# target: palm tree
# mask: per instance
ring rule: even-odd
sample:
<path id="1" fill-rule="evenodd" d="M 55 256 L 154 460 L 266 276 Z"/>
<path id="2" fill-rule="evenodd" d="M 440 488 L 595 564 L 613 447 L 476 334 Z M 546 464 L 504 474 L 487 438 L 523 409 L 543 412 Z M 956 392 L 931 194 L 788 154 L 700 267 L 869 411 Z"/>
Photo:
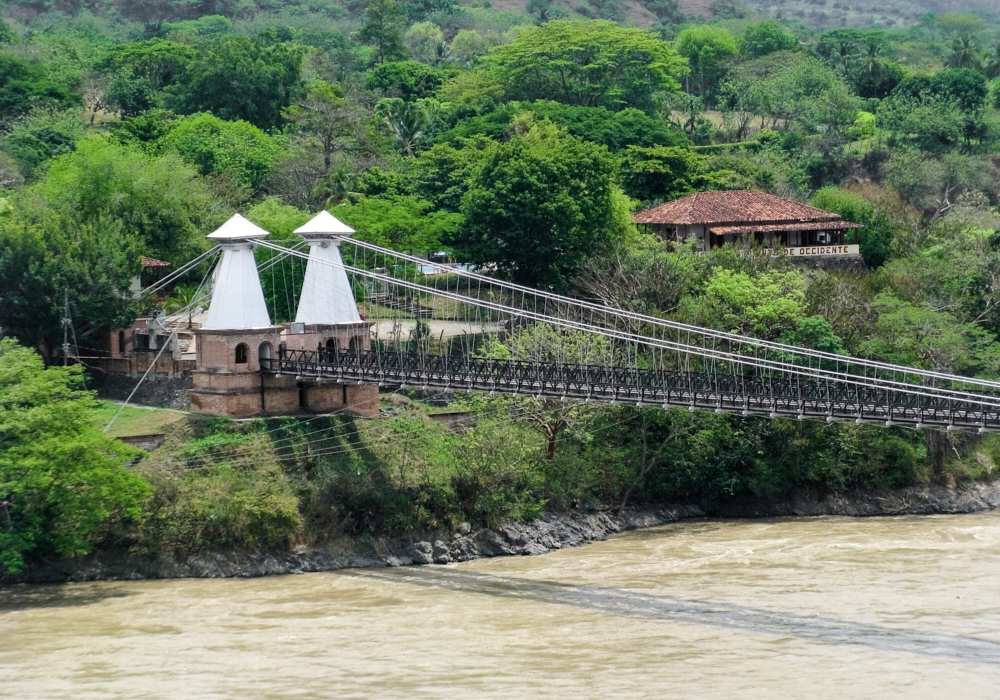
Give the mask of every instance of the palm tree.
<path id="1" fill-rule="evenodd" d="M 874 83 L 882 74 L 886 66 L 886 59 L 884 55 L 884 44 L 875 38 L 866 42 L 859 53 L 858 59 L 860 72 L 861 72 L 866 82 Z"/>
<path id="2" fill-rule="evenodd" d="M 346 164 L 342 164 L 336 168 L 330 170 L 315 189 L 314 196 L 325 199 L 324 208 L 329 209 L 352 199 L 362 197 L 360 193 L 353 191 L 356 183 L 356 177 L 350 171 Z"/>
<path id="3" fill-rule="evenodd" d="M 835 68 L 841 71 L 844 76 L 850 76 L 856 57 L 856 46 L 853 41 L 845 39 L 836 43 L 832 48 L 829 59 Z"/>
<path id="4" fill-rule="evenodd" d="M 440 41 L 434 46 L 432 60 L 432 65 L 438 67 L 450 58 L 451 54 L 451 50 L 446 42 Z"/>
<path id="5" fill-rule="evenodd" d="M 418 141 L 423 137 L 426 127 L 431 120 L 427 110 L 424 106 L 411 102 L 406 102 L 398 98 L 389 98 L 381 101 L 376 107 L 376 114 L 382 118 L 383 124 L 391 139 L 394 147 L 404 155 L 413 155 Z"/>
<path id="6" fill-rule="evenodd" d="M 983 66 L 983 70 L 986 77 L 991 80 L 1000 76 L 1000 43 L 996 43 L 992 48 L 985 58 Z"/>
<path id="7" fill-rule="evenodd" d="M 962 68 L 976 70 L 980 69 L 980 60 L 977 54 L 977 43 L 976 38 L 968 34 L 959 34 L 954 37 L 952 41 L 951 52 L 947 62 L 948 67 L 958 69 Z"/>
<path id="8" fill-rule="evenodd" d="M 181 311 L 185 311 L 188 316 L 188 328 L 192 327 L 195 307 L 204 295 L 199 293 L 199 288 L 193 285 L 178 285 L 167 299 L 164 305 L 165 309 L 168 313 L 175 313 Z"/>

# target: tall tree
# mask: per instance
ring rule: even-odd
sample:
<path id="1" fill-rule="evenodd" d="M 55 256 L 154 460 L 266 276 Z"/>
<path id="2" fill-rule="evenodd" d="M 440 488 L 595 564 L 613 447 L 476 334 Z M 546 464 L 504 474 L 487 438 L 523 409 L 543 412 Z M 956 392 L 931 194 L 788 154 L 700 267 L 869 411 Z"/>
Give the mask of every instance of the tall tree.
<path id="1" fill-rule="evenodd" d="M 780 51 L 793 51 L 799 49 L 799 42 L 795 35 L 776 20 L 767 20 L 756 24 L 748 24 L 739 42 L 740 48 L 740 53 L 751 58 L 756 58 Z"/>
<path id="2" fill-rule="evenodd" d="M 333 164 L 333 158 L 339 154 L 358 155 L 371 153 L 374 149 L 367 132 L 367 125 L 371 113 L 355 103 L 344 99 L 339 86 L 322 81 L 315 81 L 309 85 L 306 95 L 285 111 L 284 117 L 291 127 L 291 132 L 301 139 L 308 148 L 318 151 L 322 156 L 322 174 L 328 172 Z"/>
<path id="3" fill-rule="evenodd" d="M 475 30 L 459 30 L 450 43 L 451 58 L 458 64 L 467 68 L 471 68 L 479 58 L 486 53 L 487 49 L 486 43 L 482 36 Z"/>
<path id="4" fill-rule="evenodd" d="M 376 108 L 376 114 L 380 117 L 382 125 L 392 142 L 393 147 L 404 155 L 409 156 L 414 154 L 418 142 L 424 135 L 426 129 L 431 121 L 431 113 L 426 105 L 416 102 L 405 102 L 399 98 L 388 98 L 379 102 Z"/>
<path id="5" fill-rule="evenodd" d="M 859 52 L 857 60 L 857 69 L 864 81 L 871 82 L 876 82 L 886 68 L 886 60 L 884 56 L 884 44 L 877 39 L 868 39 L 862 46 Z"/>
<path id="6" fill-rule="evenodd" d="M 153 39 L 148 41 L 124 44 L 114 47 L 98 66 L 110 75 L 107 91 L 107 99 L 110 106 L 116 109 L 125 117 L 133 117 L 154 107 L 161 90 L 174 82 L 197 53 L 192 47 L 159 39 Z"/>
<path id="7" fill-rule="evenodd" d="M 978 43 L 974 36 L 967 34 L 959 34 L 954 37 L 951 46 L 951 51 L 948 57 L 947 62 L 948 67 L 959 69 L 971 69 L 976 70 L 980 68 L 980 60 L 978 54 Z"/>
<path id="8" fill-rule="evenodd" d="M 406 57 L 406 50 L 403 40 L 402 32 L 406 22 L 405 17 L 398 3 L 393 0 L 371 0 L 364 13 L 365 23 L 355 36 L 357 40 L 374 48 L 376 52 L 376 62 L 380 64 L 390 61 L 399 60 Z"/>
<path id="9" fill-rule="evenodd" d="M 17 38 L 17 36 L 13 29 L 0 17 L 0 45 L 14 42 Z"/>
<path id="10" fill-rule="evenodd" d="M 561 6 L 549 0 L 529 0 L 524 10 L 532 16 L 538 25 L 544 24 L 554 19 L 560 18 L 566 16 L 566 10 Z"/>
<path id="11" fill-rule="evenodd" d="M 990 50 L 987 54 L 983 66 L 984 75 L 991 80 L 1000 77 L 1000 42 L 997 42 Z"/>
<path id="12" fill-rule="evenodd" d="M 125 231 L 121 225 L 107 219 L 94 223 L 83 223 L 73 218 L 44 211 L 34 213 L 34 220 L 8 220 L 0 226 L 0 277 L 5 281 L 0 296 L 0 328 L 26 345 L 34 348 L 49 361 L 56 359 L 63 337 L 64 299 L 68 299 L 71 313 L 76 328 L 124 327 L 134 320 L 136 310 L 128 295 L 131 277 L 138 274 L 142 248 L 136 236 Z"/>
<path id="13" fill-rule="evenodd" d="M 718 84 L 725 72 L 728 63 L 740 50 L 735 36 L 724 28 L 712 26 L 695 26 L 684 30 L 678 38 L 676 45 L 679 54 L 688 59 L 691 70 L 687 92 L 697 93 L 707 104 L 712 104 L 718 88 Z"/>
<path id="14" fill-rule="evenodd" d="M 62 81 L 50 76 L 47 66 L 30 64 L 14 56 L 0 52 L 0 120 L 6 120 L 18 115 L 24 114 L 37 107 L 50 106 L 67 107 L 81 103 L 80 95 Z"/>
<path id="15" fill-rule="evenodd" d="M 525 31 L 510 44 L 501 47 L 480 62 L 497 71 L 506 85 L 511 98 L 529 100 L 543 99 L 584 106 L 603 106 L 613 110 L 635 107 L 653 114 L 659 96 L 680 89 L 679 79 L 686 71 L 685 62 L 670 45 L 647 31 L 621 28 L 609 21 L 578 22 L 559 20 Z"/>
<path id="16" fill-rule="evenodd" d="M 175 154 L 149 155 L 136 148 L 120 146 L 102 139 L 89 139 L 80 142 L 76 151 L 55 159 L 33 191 L 50 208 L 70 220 L 95 226 L 120 225 L 122 230 L 139 237 L 141 253 L 177 264 L 185 262 L 204 250 L 206 242 L 202 235 L 226 215 L 225 205 L 214 198 L 205 182 Z M 31 210 L 44 211 L 46 207 L 32 206 Z"/>
<path id="17" fill-rule="evenodd" d="M 42 557 L 84 555 L 116 527 L 142 518 L 151 490 L 147 482 L 121 465 L 134 452 L 118 441 L 103 435 L 93 424 L 93 401 L 80 389 L 82 368 L 43 367 L 41 357 L 8 338 L 0 340 L 0 573 L 21 571 L 33 555 Z"/>
<path id="18" fill-rule="evenodd" d="M 411 26 L 405 35 L 405 42 L 411 57 L 416 60 L 426 64 L 437 65 L 441 45 L 445 43 L 443 33 L 437 25 L 431 22 L 418 22 Z"/>
<path id="19" fill-rule="evenodd" d="M 244 121 L 226 121 L 210 114 L 197 114 L 180 120 L 171 132 L 160 141 L 160 147 L 177 152 L 184 161 L 199 168 L 202 175 L 225 174 L 238 185 L 254 189 L 261 186 L 276 162 L 286 151 L 287 139 L 280 135 L 272 136 Z"/>
<path id="20" fill-rule="evenodd" d="M 937 23 L 939 16 L 932 12 L 923 12 L 918 19 L 918 25 L 926 30 L 932 42 L 935 38 L 935 31 L 939 28 Z"/>
<path id="21" fill-rule="evenodd" d="M 630 223 L 630 215 L 614 185 L 616 161 L 607 150 L 567 135 L 552 124 L 525 119 L 513 126 L 518 135 L 489 149 L 471 180 L 460 207 L 466 221 L 454 244 L 478 263 L 494 264 L 518 283 L 564 289 L 584 257 L 622 236 Z"/>
<path id="22" fill-rule="evenodd" d="M 241 36 L 225 36 L 212 41 L 189 65 L 178 83 L 166 89 L 168 105 L 179 113 L 186 114 L 208 111 L 225 120 L 244 120 L 266 131 L 282 125 L 282 111 L 304 92 L 304 86 L 300 75 L 306 48 L 277 40 L 273 30 L 252 39 Z"/>

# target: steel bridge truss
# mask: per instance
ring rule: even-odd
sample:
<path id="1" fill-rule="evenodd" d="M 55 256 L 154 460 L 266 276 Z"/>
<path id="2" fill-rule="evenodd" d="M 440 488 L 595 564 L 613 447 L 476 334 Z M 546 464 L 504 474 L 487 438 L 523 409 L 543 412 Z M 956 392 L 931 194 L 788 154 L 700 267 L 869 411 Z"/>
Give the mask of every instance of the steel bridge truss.
<path id="1" fill-rule="evenodd" d="M 689 406 L 692 386 L 721 386 L 721 377 L 736 377 L 727 386 L 773 386 L 802 387 L 802 392 L 779 396 L 768 393 L 738 400 L 724 399 L 729 390 L 717 392 L 708 403 L 694 391 L 694 405 L 719 409 L 778 413 L 782 402 L 793 415 L 807 416 L 808 402 L 828 396 L 836 417 L 836 402 L 841 396 L 874 397 L 871 401 L 855 399 L 853 418 L 865 420 L 870 411 L 884 421 L 897 421 L 905 414 L 911 424 L 927 424 L 928 409 L 941 421 L 941 405 L 955 407 L 947 413 L 987 416 L 1000 411 L 1000 382 L 959 376 L 800 348 L 673 322 L 507 283 L 472 273 L 457 271 L 462 287 L 438 289 L 415 272 L 418 259 L 354 240 L 343 244 L 358 253 L 370 253 L 376 257 L 347 256 L 356 264 L 335 263 L 354 279 L 378 285 L 398 295 L 420 295 L 453 305 L 453 313 L 466 307 L 486 316 L 487 325 L 511 328 L 525 324 L 546 324 L 563 332 L 602 336 L 617 347 L 629 347 L 633 350 L 617 356 L 620 366 L 590 367 L 591 377 L 597 369 L 612 374 L 665 377 L 677 371 L 692 380 L 684 385 Z M 264 241 L 259 245 L 287 255 L 308 258 L 308 254 Z M 938 424 L 991 429 L 988 417 L 985 423 L 944 422 Z M 658 366 L 656 371 L 645 371 L 637 367 L 640 354 Z M 639 402 L 648 394 L 637 380 L 632 393 Z M 583 397 L 599 398 L 596 385 Z M 433 385 L 459 386 L 454 378 Z M 547 366 L 553 362 L 534 360 L 528 366 Z M 405 354 L 412 349 L 398 344 L 395 352 Z M 823 416 L 830 417 L 830 406 L 820 404 Z M 628 394 L 628 386 L 618 386 L 618 395 Z M 560 395 L 571 396 L 569 383 Z M 616 394 L 613 386 L 607 396 L 612 399 Z M 694 383 L 694 377 L 702 377 L 701 384 Z M 486 388 L 494 391 L 491 379 Z M 400 371 L 407 364 L 400 359 Z"/>
<path id="2" fill-rule="evenodd" d="M 987 402 L 858 385 L 857 383 L 782 374 L 774 376 L 717 372 L 689 372 L 472 358 L 466 355 L 434 355 L 415 352 L 331 350 L 301 351 L 282 348 L 270 372 L 324 381 L 427 387 L 625 403 L 710 410 L 755 415 L 780 416 L 810 419 L 869 421 L 901 426 L 986 431 L 1000 431 L 1000 408 Z"/>

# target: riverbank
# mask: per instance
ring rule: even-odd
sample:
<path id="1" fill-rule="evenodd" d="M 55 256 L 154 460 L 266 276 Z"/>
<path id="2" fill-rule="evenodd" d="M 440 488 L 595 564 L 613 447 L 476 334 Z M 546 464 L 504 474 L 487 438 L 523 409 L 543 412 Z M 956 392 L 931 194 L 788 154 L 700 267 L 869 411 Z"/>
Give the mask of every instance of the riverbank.
<path id="1" fill-rule="evenodd" d="M 535 555 L 606 539 L 616 533 L 659 526 L 691 518 L 744 518 L 826 516 L 856 517 L 971 513 L 1000 508 L 1000 481 L 986 482 L 966 482 L 951 488 L 934 484 L 878 492 L 811 495 L 803 492 L 784 499 L 752 500 L 696 505 L 676 505 L 628 509 L 622 513 L 602 512 L 545 515 L 532 523 L 507 523 L 495 529 L 461 526 L 457 532 L 424 532 L 396 538 L 344 537 L 316 546 L 303 546 L 284 551 L 259 552 L 239 549 L 177 557 L 162 556 L 155 558 L 100 553 L 85 558 L 54 561 L 34 566 L 17 576 L 0 578 L 2 584 L 111 580 L 251 577 L 337 570 L 348 568 L 375 568 L 460 562 L 489 557 Z"/>

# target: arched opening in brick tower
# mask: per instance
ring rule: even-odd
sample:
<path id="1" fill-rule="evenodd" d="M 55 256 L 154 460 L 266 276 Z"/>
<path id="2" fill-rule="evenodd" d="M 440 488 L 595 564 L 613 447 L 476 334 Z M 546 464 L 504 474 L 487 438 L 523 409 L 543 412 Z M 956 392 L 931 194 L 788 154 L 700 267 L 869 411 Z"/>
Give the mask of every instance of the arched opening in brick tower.
<path id="1" fill-rule="evenodd" d="M 235 347 L 235 364 L 247 364 L 248 360 L 248 348 L 245 343 L 241 343 Z"/>
<path id="2" fill-rule="evenodd" d="M 261 370 L 270 371 L 272 368 L 273 349 L 270 343 L 264 342 L 260 344 L 258 351 L 258 356 Z"/>
<path id="3" fill-rule="evenodd" d="M 336 360 L 337 353 L 339 349 L 339 345 L 336 338 L 330 338 L 326 341 L 327 361 L 332 362 Z"/>

